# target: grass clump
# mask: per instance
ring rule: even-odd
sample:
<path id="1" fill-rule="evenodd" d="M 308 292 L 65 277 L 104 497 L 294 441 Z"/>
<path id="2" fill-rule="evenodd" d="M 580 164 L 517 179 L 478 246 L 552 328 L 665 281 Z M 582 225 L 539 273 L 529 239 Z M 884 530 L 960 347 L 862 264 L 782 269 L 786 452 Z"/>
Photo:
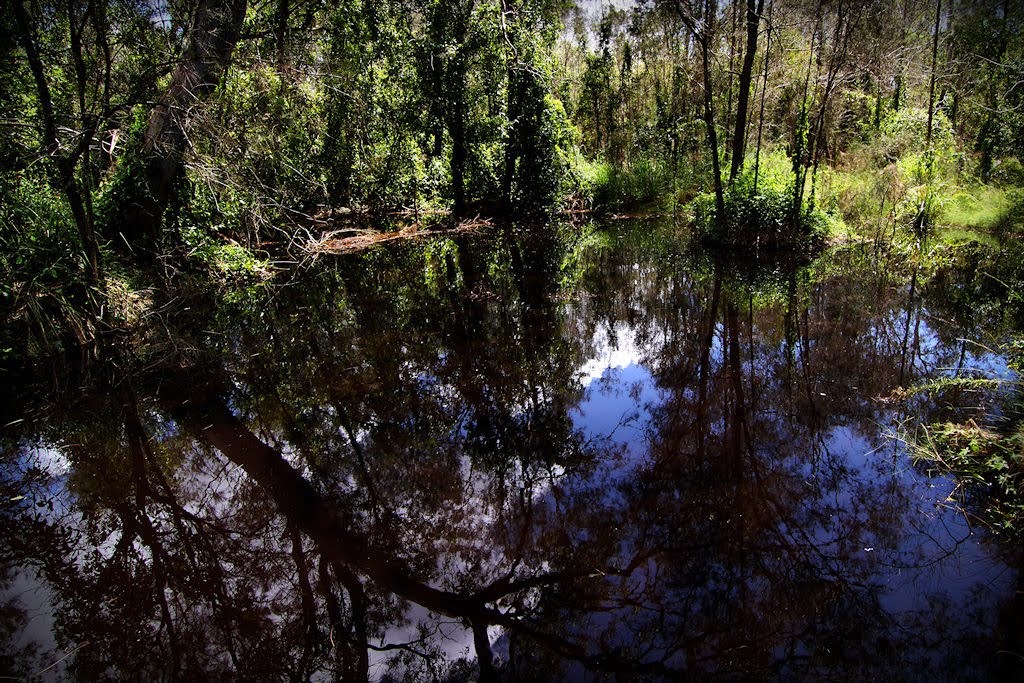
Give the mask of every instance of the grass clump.
<path id="1" fill-rule="evenodd" d="M 958 502 L 994 530 L 1018 536 L 1024 531 L 1024 424 L 1019 423 L 1006 432 L 979 425 L 971 420 L 965 423 L 947 422 L 929 425 L 915 444 L 915 460 L 936 472 L 955 475 L 960 483 L 957 492 Z"/>
<path id="2" fill-rule="evenodd" d="M 20 355 L 32 357 L 70 350 L 88 345 L 95 336 L 94 321 L 89 311 L 95 309 L 100 293 L 93 290 L 86 276 L 86 261 L 68 202 L 45 179 L 36 175 L 3 173 L 0 177 L 0 331 L 0 360 L 15 361 Z"/>
<path id="3" fill-rule="evenodd" d="M 1000 188 L 983 185 L 974 187 L 961 189 L 950 196 L 944 206 L 941 215 L 941 222 L 946 225 L 983 230 L 992 230 L 997 228 L 1013 206 L 1008 192 Z"/>
<path id="4" fill-rule="evenodd" d="M 574 168 L 575 192 L 586 200 L 590 205 L 599 210 L 614 210 L 640 207 L 657 202 L 665 197 L 672 185 L 671 173 L 668 165 L 655 159 L 642 157 L 626 165 L 619 167 L 603 161 L 577 161 Z"/>

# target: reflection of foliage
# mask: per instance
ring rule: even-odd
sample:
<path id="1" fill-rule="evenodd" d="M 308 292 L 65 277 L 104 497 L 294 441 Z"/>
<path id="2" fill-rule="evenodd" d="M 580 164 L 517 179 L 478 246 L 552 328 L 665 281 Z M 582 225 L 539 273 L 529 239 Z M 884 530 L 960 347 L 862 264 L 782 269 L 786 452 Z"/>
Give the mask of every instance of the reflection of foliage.
<path id="1" fill-rule="evenodd" d="M 552 243 L 525 232 L 396 245 L 338 259 L 337 267 L 304 273 L 253 306 L 223 305 L 209 336 L 220 341 L 203 366 L 164 374 L 157 388 L 140 383 L 138 401 L 115 399 L 88 415 L 71 405 L 55 412 L 43 441 L 60 446 L 70 462 L 68 514 L 40 517 L 54 540 L 23 553 L 41 566 L 61 608 L 60 645 L 92 638 L 103 647 L 80 655 L 75 672 L 86 679 L 106 670 L 149 677 L 177 665 L 177 677 L 358 677 L 371 651 L 380 677 L 458 679 L 476 674 L 471 633 L 453 656 L 445 636 L 500 626 L 497 670 L 514 679 L 569 677 L 584 668 L 610 675 L 767 677 L 777 672 L 846 672 L 874 641 L 917 655 L 938 627 L 923 619 L 903 642 L 879 600 L 886 575 L 862 548 L 899 545 L 909 532 L 907 493 L 892 477 L 856 462 L 888 408 L 869 399 L 890 392 L 903 354 L 920 355 L 893 342 L 902 332 L 905 289 L 889 275 L 873 274 L 849 247 L 808 266 L 764 258 L 758 266 L 690 255 L 668 226 L 647 223 Z M 585 386 L 578 368 L 619 343 L 636 348 L 653 392 L 635 391 L 636 431 L 611 424 L 580 426 L 579 411 L 615 379 Z M 955 619 L 938 632 L 961 632 Z M 131 587 L 110 597 L 110 585 Z"/>
<path id="2" fill-rule="evenodd" d="M 612 238 L 605 230 L 593 229 L 583 233 L 574 239 L 571 248 L 567 250 L 560 267 L 562 273 L 561 288 L 565 291 L 571 291 L 583 281 L 588 270 L 599 266 L 601 254 L 612 245 Z"/>
<path id="3" fill-rule="evenodd" d="M 424 278 L 428 290 L 436 296 L 442 289 L 460 289 L 465 285 L 462 281 L 462 272 L 457 268 L 458 247 L 452 239 L 435 239 L 428 242 L 424 250 L 425 270 Z"/>

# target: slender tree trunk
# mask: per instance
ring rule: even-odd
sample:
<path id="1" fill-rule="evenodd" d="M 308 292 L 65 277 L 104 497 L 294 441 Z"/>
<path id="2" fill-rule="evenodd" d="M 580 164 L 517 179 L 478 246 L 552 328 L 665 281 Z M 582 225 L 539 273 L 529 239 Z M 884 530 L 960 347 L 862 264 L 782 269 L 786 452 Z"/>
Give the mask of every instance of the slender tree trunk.
<path id="1" fill-rule="evenodd" d="M 71 16 L 71 40 L 75 54 L 75 63 L 79 81 L 79 102 L 83 126 L 78 143 L 70 153 L 62 154 L 57 132 L 57 121 L 44 65 L 35 38 L 34 22 L 22 2 L 17 0 L 12 5 L 20 39 L 26 54 L 37 92 L 42 121 L 43 140 L 47 157 L 54 161 L 57 172 L 56 187 L 66 194 L 86 258 L 87 276 L 90 284 L 96 292 L 102 291 L 102 276 L 99 249 L 89 205 L 79 189 L 76 174 L 79 160 L 88 149 L 95 133 L 95 117 L 86 117 L 84 99 L 84 65 L 75 17 Z"/>
<path id="2" fill-rule="evenodd" d="M 769 5 L 769 19 L 767 24 L 763 76 L 760 97 L 758 130 L 757 134 L 756 151 L 753 188 L 755 195 L 758 187 L 759 175 L 761 146 L 763 129 L 765 104 L 765 99 L 768 81 L 769 60 L 771 45 L 771 33 L 772 29 L 771 18 L 773 5 L 770 0 Z"/>
<path id="3" fill-rule="evenodd" d="M 710 63 L 711 55 L 711 39 L 714 33 L 714 23 L 717 13 L 717 0 L 705 0 L 705 28 L 699 40 L 702 57 L 704 119 L 706 127 L 707 140 L 712 163 L 713 184 L 716 204 L 716 221 L 720 222 L 724 220 L 725 209 L 724 204 L 724 190 L 722 181 L 717 134 L 714 117 L 713 88 Z"/>
<path id="4" fill-rule="evenodd" d="M 703 16 L 700 22 L 691 13 L 690 8 L 677 0 L 675 7 L 679 17 L 688 30 L 688 34 L 695 40 L 701 53 L 703 110 L 703 119 L 705 124 L 707 144 L 711 159 L 716 208 L 716 221 L 724 221 L 724 190 L 722 182 L 720 161 L 718 153 L 718 139 L 715 124 L 713 87 L 711 69 L 711 52 L 717 14 L 717 0 L 705 0 L 702 11 Z"/>
<path id="5" fill-rule="evenodd" d="M 448 66 L 446 76 L 451 99 L 448 120 L 448 128 L 452 144 L 452 153 L 450 165 L 454 208 L 453 212 L 456 217 L 463 217 L 466 212 L 465 174 L 468 155 L 466 135 L 466 109 L 467 65 L 469 48 L 467 44 L 468 24 L 475 0 L 470 0 L 465 7 L 460 5 L 456 10 L 458 14 L 455 18 L 454 37 L 456 52 Z"/>
<path id="6" fill-rule="evenodd" d="M 732 144 L 731 134 L 733 129 L 733 120 L 732 122 L 734 85 L 735 64 L 737 57 L 737 42 L 739 7 L 744 0 L 733 0 L 729 5 L 729 38 L 728 42 L 729 48 L 729 59 L 727 72 L 726 103 L 724 120 L 723 124 L 724 130 L 724 136 L 723 145 L 725 149 L 731 150 Z"/>
<path id="7" fill-rule="evenodd" d="M 814 56 L 821 20 L 821 7 L 819 3 L 817 10 L 814 27 L 808 52 L 808 59 L 801 103 L 796 127 L 792 161 L 793 165 L 794 181 L 792 204 L 791 208 L 793 221 L 801 220 L 802 201 L 805 187 L 806 173 L 806 162 L 811 104 L 807 99 L 813 94 L 810 89 L 811 77 L 814 67 Z"/>
<path id="8" fill-rule="evenodd" d="M 275 35 L 277 54 L 278 69 L 281 71 L 287 62 L 287 52 L 288 24 L 291 10 L 289 0 L 278 0 L 275 19 Z"/>
<path id="9" fill-rule="evenodd" d="M 933 122 L 934 112 L 937 59 L 940 26 L 941 22 L 942 0 L 937 0 L 933 35 L 931 61 L 929 85 L 929 102 L 926 135 L 926 149 L 929 155 L 929 171 L 932 164 L 931 153 L 931 149 L 933 134 Z"/>
<path id="10" fill-rule="evenodd" d="M 451 171 L 453 189 L 454 211 L 456 217 L 463 217 L 466 213 L 465 174 L 465 169 L 467 158 L 467 152 L 465 135 L 464 104 L 463 97 L 456 104 L 456 110 L 453 115 L 451 130 L 453 148 L 452 152 Z"/>
<path id="11" fill-rule="evenodd" d="M 754 63 L 756 55 L 760 19 L 763 11 L 764 0 L 751 0 L 747 0 L 746 11 L 747 40 L 739 82 L 739 88 L 737 98 L 737 106 L 729 182 L 731 186 L 744 163 L 749 97 Z"/>
<path id="12" fill-rule="evenodd" d="M 941 0 L 937 0 L 933 35 L 929 87 L 929 97 L 926 132 L 926 153 L 924 173 L 925 177 L 926 193 L 919 206 L 914 223 L 915 233 L 921 237 L 931 223 L 931 186 L 934 175 L 934 151 L 932 147 L 934 118 L 937 57 L 942 6 Z"/>

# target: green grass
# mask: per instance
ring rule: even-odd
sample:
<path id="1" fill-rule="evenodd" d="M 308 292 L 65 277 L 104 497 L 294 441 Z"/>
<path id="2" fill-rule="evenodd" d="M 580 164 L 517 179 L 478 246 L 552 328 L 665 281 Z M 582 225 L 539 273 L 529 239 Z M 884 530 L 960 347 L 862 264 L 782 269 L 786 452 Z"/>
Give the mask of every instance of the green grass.
<path id="1" fill-rule="evenodd" d="M 947 197 L 940 213 L 940 223 L 948 226 L 986 231 L 990 231 L 999 227 L 1013 207 L 1013 202 L 1009 192 L 1003 189 L 991 186 L 980 185 L 962 189 Z"/>

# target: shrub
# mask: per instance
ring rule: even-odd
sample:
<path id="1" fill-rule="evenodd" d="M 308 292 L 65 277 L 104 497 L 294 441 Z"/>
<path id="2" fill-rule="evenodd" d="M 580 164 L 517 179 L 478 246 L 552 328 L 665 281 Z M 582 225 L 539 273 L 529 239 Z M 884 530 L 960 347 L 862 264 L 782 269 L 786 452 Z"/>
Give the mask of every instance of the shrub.
<path id="1" fill-rule="evenodd" d="M 31 174 L 0 174 L 0 320 L 4 338 L 0 346 L 6 356 L 21 351 L 49 353 L 88 342 L 93 334 L 89 317 L 90 298 L 97 295 L 86 286 L 85 259 L 67 200 L 44 179 Z"/>
<path id="2" fill-rule="evenodd" d="M 759 177 L 755 187 L 753 174 L 748 168 L 725 194 L 725 214 L 721 217 L 716 215 L 715 196 L 709 193 L 699 194 L 692 204 L 696 236 L 703 241 L 732 248 L 753 251 L 813 247 L 823 240 L 835 220 L 820 209 L 803 201 L 798 211 L 794 210 L 793 200 L 794 190 L 790 180 L 771 172 Z"/>
<path id="3" fill-rule="evenodd" d="M 663 162 L 646 157 L 642 157 L 627 166 L 618 167 L 602 162 L 597 162 L 589 166 L 589 192 L 594 206 L 605 209 L 634 207 L 654 202 L 665 196 L 671 185 L 670 169 Z"/>

